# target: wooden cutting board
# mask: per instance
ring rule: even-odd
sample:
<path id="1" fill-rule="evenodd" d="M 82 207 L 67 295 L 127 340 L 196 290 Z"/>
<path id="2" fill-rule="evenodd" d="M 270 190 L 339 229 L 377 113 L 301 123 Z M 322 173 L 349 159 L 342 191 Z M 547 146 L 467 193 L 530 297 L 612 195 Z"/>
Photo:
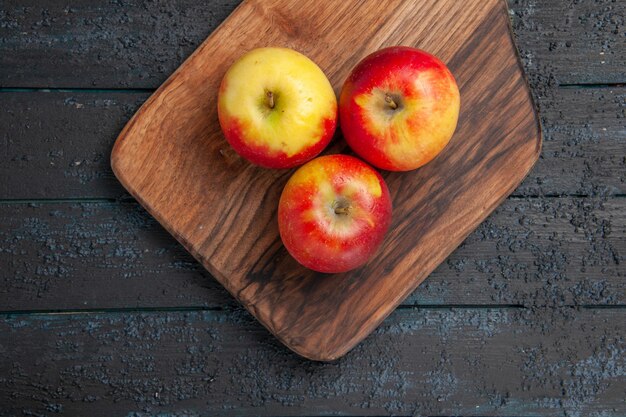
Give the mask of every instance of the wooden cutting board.
<path id="1" fill-rule="evenodd" d="M 214 275 L 266 328 L 291 349 L 309 359 L 330 360 L 340 357 L 364 338 L 408 295 L 518 186 L 538 157 L 541 145 L 540 127 L 512 38 L 505 0 L 346 0 L 342 1 L 246 0 L 143 105 L 119 135 L 111 156 L 114 173 L 134 197 Z M 391 229 L 377 255 L 365 266 L 350 273 L 335 275 L 316 274 L 298 265 L 282 247 L 277 228 L 277 201 L 292 170 L 266 170 L 249 165 L 232 151 L 220 131 L 216 110 L 217 89 L 225 70 L 244 52 L 260 46 L 282 46 L 296 49 L 313 59 L 327 74 L 337 94 L 350 70 L 360 59 L 379 48 L 393 45 L 411 45 L 435 54 L 448 64 L 459 84 L 462 101 L 460 121 L 454 137 L 443 153 L 427 166 L 409 173 L 383 173 L 393 197 L 394 211 Z M 339 133 L 327 153 L 348 151 Z"/>

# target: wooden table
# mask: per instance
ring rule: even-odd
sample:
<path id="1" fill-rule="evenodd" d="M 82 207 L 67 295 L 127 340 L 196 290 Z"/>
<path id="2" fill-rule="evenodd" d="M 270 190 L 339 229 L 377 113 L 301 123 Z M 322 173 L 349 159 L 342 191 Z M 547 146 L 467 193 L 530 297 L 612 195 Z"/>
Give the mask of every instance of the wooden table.
<path id="1" fill-rule="evenodd" d="M 247 314 L 121 187 L 110 172 L 109 157 L 113 141 L 131 115 L 151 93 L 237 5 L 237 0 L 113 1 L 70 0 L 66 2 L 4 0 L 0 6 L 0 266 L 0 416 L 25 415 L 312 415 L 621 416 L 626 415 L 626 83 L 625 2 L 606 0 L 509 0 L 516 39 L 541 113 L 544 137 L 543 155 L 528 178 L 486 222 L 374 333 L 347 356 L 333 363 L 311 363 L 288 351 Z"/>

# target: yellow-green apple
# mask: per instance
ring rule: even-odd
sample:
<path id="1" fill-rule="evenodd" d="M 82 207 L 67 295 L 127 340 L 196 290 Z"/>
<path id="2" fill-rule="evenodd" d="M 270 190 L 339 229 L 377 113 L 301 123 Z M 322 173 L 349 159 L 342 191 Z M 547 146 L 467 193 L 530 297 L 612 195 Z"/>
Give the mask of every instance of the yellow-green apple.
<path id="1" fill-rule="evenodd" d="M 378 168 L 394 171 L 406 171 L 418 168 L 432 160 L 448 143 L 456 129 L 460 105 L 460 96 L 457 84 L 452 74 L 444 63 L 431 54 L 415 48 L 398 46 L 382 49 L 364 58 L 352 71 L 343 86 L 339 103 L 339 120 L 344 137 L 352 149 L 365 160 Z"/>
<path id="2" fill-rule="evenodd" d="M 327 273 L 336 273 L 348 271 L 363 265 L 376 251 L 382 242 L 390 224 L 392 208 L 389 192 L 384 180 L 377 171 L 357 158 L 346 155 L 329 155 L 316 158 L 299 168 L 287 182 L 280 198 L 278 212 L 279 232 L 286 249 L 300 264 L 315 271 Z"/>
<path id="3" fill-rule="evenodd" d="M 218 113 L 220 125 L 227 140 L 238 154 L 255 164 L 268 168 L 287 168 L 300 165 L 316 156 L 328 145 L 335 131 L 337 120 L 337 100 L 331 85 L 324 73 L 314 62 L 299 52 L 286 48 L 267 47 L 252 50 L 240 57 L 228 70 L 222 80 L 218 95 Z"/>

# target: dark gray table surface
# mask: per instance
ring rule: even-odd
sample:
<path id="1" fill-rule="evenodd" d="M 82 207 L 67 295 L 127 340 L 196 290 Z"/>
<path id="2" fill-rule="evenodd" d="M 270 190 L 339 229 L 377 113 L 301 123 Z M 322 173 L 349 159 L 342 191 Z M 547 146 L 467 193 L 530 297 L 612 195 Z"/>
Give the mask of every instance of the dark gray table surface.
<path id="1" fill-rule="evenodd" d="M 376 331 L 348 355 L 332 364 L 306 361 L 287 350 L 244 311 L 121 187 L 110 170 L 109 153 L 117 134 L 139 106 L 236 6 L 237 0 L 114 0 L 0 1 L 0 388 L 0 416 L 288 415 L 551 416 L 626 416 L 626 23 L 626 1 L 614 0 L 510 0 L 508 4 L 517 43 L 541 117 L 544 140 L 541 158 L 524 183 Z"/>

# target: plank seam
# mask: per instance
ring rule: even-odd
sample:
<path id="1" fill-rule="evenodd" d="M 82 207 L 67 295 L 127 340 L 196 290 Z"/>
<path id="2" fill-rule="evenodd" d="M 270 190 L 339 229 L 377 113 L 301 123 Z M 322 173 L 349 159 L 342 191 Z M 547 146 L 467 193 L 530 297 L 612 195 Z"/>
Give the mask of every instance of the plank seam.
<path id="1" fill-rule="evenodd" d="M 59 88 L 37 87 L 0 87 L 0 93 L 94 93 L 98 94 L 115 93 L 130 93 L 141 94 L 152 93 L 157 90 L 154 88 L 83 88 Z"/>
<path id="2" fill-rule="evenodd" d="M 117 198 L 54 198 L 32 199 L 0 199 L 0 205 L 19 204 L 65 204 L 82 203 L 105 204 L 119 203 L 126 204 L 139 204 L 130 195 Z M 570 198 L 581 199 L 602 197 L 601 195 L 585 194 L 556 194 L 534 195 L 511 194 L 507 198 L 507 200 L 542 199 L 546 198 L 551 199 Z M 620 193 L 604 196 L 609 199 L 616 198 L 625 198 L 626 194 Z"/>

